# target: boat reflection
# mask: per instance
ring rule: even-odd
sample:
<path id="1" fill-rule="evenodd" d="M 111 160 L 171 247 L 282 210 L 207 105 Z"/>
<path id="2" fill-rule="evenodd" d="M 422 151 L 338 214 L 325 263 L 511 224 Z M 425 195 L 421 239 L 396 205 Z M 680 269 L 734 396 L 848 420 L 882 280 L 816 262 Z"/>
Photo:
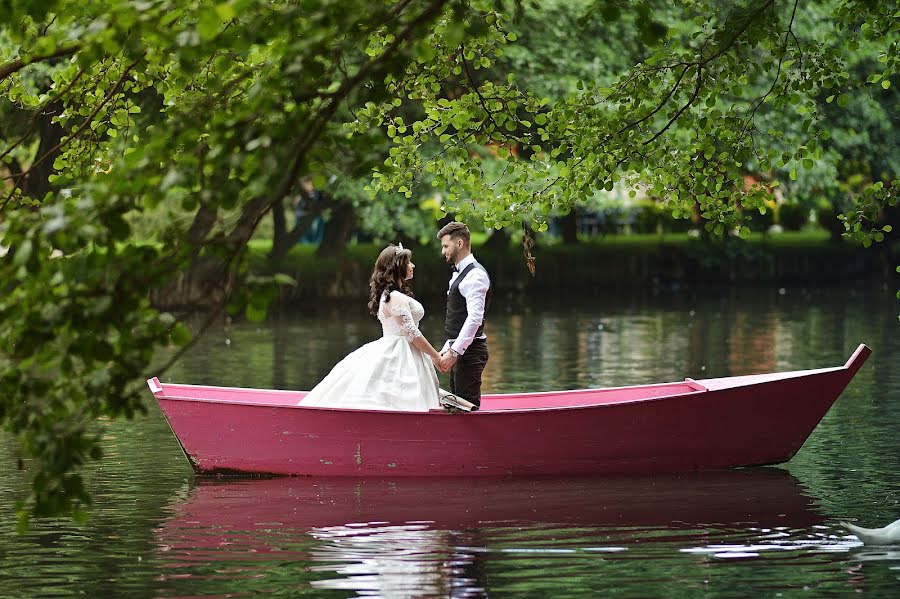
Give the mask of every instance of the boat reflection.
<path id="1" fill-rule="evenodd" d="M 807 528 L 823 522 L 814 501 L 795 477 L 780 469 L 751 469 L 673 476 L 636 477 L 409 479 L 280 478 L 265 480 L 200 480 L 183 500 L 170 505 L 171 516 L 156 531 L 160 557 L 182 577 L 188 569 L 210 564 L 219 572 L 243 552 L 251 562 L 270 560 L 301 565 L 313 587 L 387 596 L 479 596 L 485 593 L 487 560 L 498 559 L 498 537 L 525 529 L 531 534 L 521 551 L 625 551 L 633 529 L 652 529 L 667 534 L 706 534 L 705 530 L 763 528 Z M 551 531 L 555 545 L 547 545 L 541 531 Z M 598 539 L 609 539 L 612 532 L 612 546 L 598 546 Z M 561 536 L 567 549 L 557 549 Z"/>
<path id="2" fill-rule="evenodd" d="M 165 526 L 169 528 L 214 526 L 232 530 L 251 530 L 274 527 L 300 529 L 368 522 L 406 523 L 426 520 L 432 528 L 456 529 L 483 524 L 514 521 L 585 524 L 599 526 L 672 526 L 714 524 L 742 524 L 808 526 L 822 521 L 804 487 L 786 470 L 759 468 L 664 476 L 468 478 L 399 478 L 390 480 L 362 478 L 199 479 L 186 500 L 170 506 L 174 515 Z"/>

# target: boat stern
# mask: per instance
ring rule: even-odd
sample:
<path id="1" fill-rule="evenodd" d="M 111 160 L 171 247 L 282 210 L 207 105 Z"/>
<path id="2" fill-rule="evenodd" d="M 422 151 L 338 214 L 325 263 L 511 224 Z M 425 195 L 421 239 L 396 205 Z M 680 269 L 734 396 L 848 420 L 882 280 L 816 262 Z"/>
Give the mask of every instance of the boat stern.
<path id="1" fill-rule="evenodd" d="M 873 351 L 865 344 L 860 344 L 855 351 L 847 361 L 844 367 L 849 373 L 849 379 L 852 379 L 866 361 Z"/>

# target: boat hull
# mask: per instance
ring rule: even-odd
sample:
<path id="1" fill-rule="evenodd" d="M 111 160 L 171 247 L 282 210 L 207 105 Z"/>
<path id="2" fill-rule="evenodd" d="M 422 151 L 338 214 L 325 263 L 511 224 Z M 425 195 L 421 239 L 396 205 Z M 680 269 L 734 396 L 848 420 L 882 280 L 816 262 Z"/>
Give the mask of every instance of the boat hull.
<path id="1" fill-rule="evenodd" d="M 587 392 L 485 396 L 482 411 L 466 414 L 439 412 L 384 412 L 296 407 L 296 395 L 260 391 L 242 398 L 238 389 L 219 398 L 211 387 L 167 389 L 156 381 L 158 402 L 196 472 L 203 474 L 225 473 L 326 476 L 459 476 L 677 472 L 772 464 L 787 461 L 796 453 L 869 355 L 869 348 L 861 346 L 845 366 L 821 370 L 698 381 Z M 197 397 L 185 397 L 195 388 Z"/>

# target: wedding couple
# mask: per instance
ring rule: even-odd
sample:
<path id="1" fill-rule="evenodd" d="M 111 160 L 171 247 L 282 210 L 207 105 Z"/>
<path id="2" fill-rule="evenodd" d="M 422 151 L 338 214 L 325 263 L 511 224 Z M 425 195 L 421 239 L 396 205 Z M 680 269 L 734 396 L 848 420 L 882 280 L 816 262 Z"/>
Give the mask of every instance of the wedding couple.
<path id="1" fill-rule="evenodd" d="M 369 310 L 382 324 L 383 336 L 351 353 L 338 363 L 327 376 L 299 402 L 304 406 L 385 410 L 422 411 L 439 408 L 439 385 L 436 369 L 450 373 L 450 391 L 479 407 L 481 394 L 481 376 L 488 359 L 487 341 L 484 332 L 485 315 L 491 296 L 489 275 L 471 253 L 469 228 L 463 223 L 451 222 L 438 231 L 443 257 L 454 266 L 448 289 L 445 327 L 446 341 L 439 353 L 422 334 L 417 326 L 424 315 L 424 307 L 412 295 L 409 283 L 414 273 L 411 251 L 399 245 L 390 245 L 379 254 L 371 277 Z"/>

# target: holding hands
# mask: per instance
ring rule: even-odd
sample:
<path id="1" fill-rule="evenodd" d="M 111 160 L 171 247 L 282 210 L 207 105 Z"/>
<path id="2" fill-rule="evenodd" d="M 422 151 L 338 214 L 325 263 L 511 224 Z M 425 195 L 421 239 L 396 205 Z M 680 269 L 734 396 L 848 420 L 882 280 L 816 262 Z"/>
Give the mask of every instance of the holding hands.
<path id="1" fill-rule="evenodd" d="M 448 366 L 445 367 L 445 360 L 449 352 L 439 353 L 434 349 L 433 352 L 429 352 L 431 360 L 435 368 L 439 371 L 443 373 L 448 373 L 451 367 L 452 367 L 452 363 Z"/>
<path id="2" fill-rule="evenodd" d="M 440 362 L 435 366 L 442 372 L 446 373 L 450 371 L 455 364 L 458 358 L 458 354 L 452 350 L 448 350 L 440 355 Z"/>
<path id="3" fill-rule="evenodd" d="M 443 373 L 448 373 L 456 362 L 458 355 L 454 352 L 449 350 L 439 354 L 436 352 L 431 357 L 432 361 L 436 369 Z"/>

